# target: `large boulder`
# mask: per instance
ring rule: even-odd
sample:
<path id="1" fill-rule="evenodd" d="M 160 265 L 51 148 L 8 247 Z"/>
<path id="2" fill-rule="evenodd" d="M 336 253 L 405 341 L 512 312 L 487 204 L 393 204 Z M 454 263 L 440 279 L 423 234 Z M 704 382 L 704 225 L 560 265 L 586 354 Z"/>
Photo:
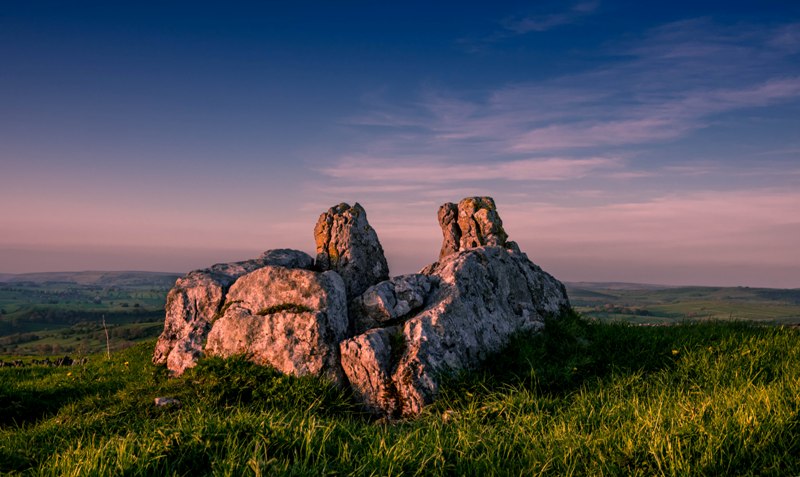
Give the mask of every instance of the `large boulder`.
<path id="1" fill-rule="evenodd" d="M 368 222 L 366 212 L 358 202 L 352 207 L 345 203 L 341 203 L 320 215 L 314 230 L 316 246 L 316 267 L 322 271 L 333 270 L 340 274 L 345 283 L 348 299 L 352 299 L 365 291 L 368 287 L 389 278 L 389 271 L 382 247 L 375 231 Z"/>
<path id="2" fill-rule="evenodd" d="M 228 289 L 240 276 L 268 265 L 304 269 L 310 269 L 313 265 L 313 258 L 301 251 L 286 249 L 278 249 L 265 252 L 258 258 L 239 262 L 217 264 L 205 269 L 192 271 L 178 280 L 167 296 L 166 306 L 165 327 L 157 342 L 153 357 L 154 364 L 166 364 L 171 373 L 180 374 L 187 368 L 193 366 L 202 355 L 207 335 L 214 320 L 218 317 Z"/>
<path id="3" fill-rule="evenodd" d="M 476 367 L 489 355 L 502 349 L 514 334 L 535 331 L 543 327 L 545 318 L 559 315 L 570 306 L 564 285 L 530 261 L 508 237 L 492 197 L 468 197 L 457 203 L 445 203 L 439 208 L 438 217 L 443 236 L 439 261 L 427 266 L 418 274 L 399 277 L 376 284 L 352 301 L 351 314 L 356 336 L 341 343 L 341 363 L 351 385 L 369 410 L 389 416 L 414 416 L 436 396 L 442 376 Z"/>
<path id="4" fill-rule="evenodd" d="M 241 354 L 257 364 L 269 365 L 284 373 L 299 376 L 308 375 L 325 376 L 336 382 L 342 382 L 338 345 L 345 337 L 348 327 L 346 294 L 343 280 L 335 271 L 322 272 L 267 266 L 242 276 L 231 286 L 222 309 L 222 316 L 213 322 L 204 351 L 210 356 L 228 357 Z"/>

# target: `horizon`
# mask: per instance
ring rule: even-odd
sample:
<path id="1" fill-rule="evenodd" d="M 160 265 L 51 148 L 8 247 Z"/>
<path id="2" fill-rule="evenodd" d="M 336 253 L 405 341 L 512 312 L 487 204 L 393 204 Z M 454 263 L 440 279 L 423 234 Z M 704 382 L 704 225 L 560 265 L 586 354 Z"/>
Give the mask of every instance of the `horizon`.
<path id="1" fill-rule="evenodd" d="M 307 2 L 288 5 L 194 2 L 191 7 L 92 2 L 10 2 L 0 20 L 0 46 L 5 71 L 0 77 L 0 249 L 0 275 L 83 270 L 183 273 L 222 262 L 245 260 L 273 248 L 294 248 L 314 255 L 313 228 L 319 214 L 339 202 L 362 203 L 382 244 L 393 275 L 415 272 L 437 258 L 442 236 L 435 215 L 440 204 L 478 195 L 493 196 L 510 239 L 547 272 L 565 282 L 618 282 L 680 286 L 736 286 L 800 289 L 800 16 L 800 3 L 768 1 L 753 6 L 701 1 L 639 6 L 636 2 L 592 0 L 491 5 L 405 3 L 401 6 Z"/>

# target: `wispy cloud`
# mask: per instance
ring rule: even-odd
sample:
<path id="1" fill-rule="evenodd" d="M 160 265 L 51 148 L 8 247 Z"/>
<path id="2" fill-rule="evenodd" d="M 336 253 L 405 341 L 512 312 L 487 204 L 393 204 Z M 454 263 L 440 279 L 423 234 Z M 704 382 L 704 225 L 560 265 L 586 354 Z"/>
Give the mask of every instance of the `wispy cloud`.
<path id="1" fill-rule="evenodd" d="M 598 12 L 600 4 L 600 0 L 589 0 L 576 3 L 567 2 L 538 4 L 535 13 L 528 11 L 507 17 L 499 21 L 499 28 L 489 34 L 482 37 L 459 38 L 456 43 L 470 53 L 485 53 L 494 46 L 502 44 L 512 39 L 532 33 L 542 33 L 572 24 L 580 23 L 587 17 Z"/>
<path id="2" fill-rule="evenodd" d="M 479 163 L 466 163 L 440 158 L 428 157 L 423 159 L 417 158 L 377 158 L 368 156 L 342 158 L 335 166 L 324 167 L 318 170 L 329 177 L 361 182 L 382 181 L 392 182 L 395 186 L 386 186 L 385 191 L 388 192 L 399 183 L 420 183 L 427 184 L 452 183 L 461 181 L 496 180 L 523 181 L 558 181 L 579 178 L 596 171 L 619 169 L 622 164 L 621 159 L 612 157 L 568 158 L 553 157 Z"/>
<path id="3" fill-rule="evenodd" d="M 800 99 L 800 67 L 786 48 L 793 42 L 796 25 L 772 27 L 719 25 L 708 19 L 694 19 L 664 25 L 651 30 L 632 43 L 607 45 L 601 50 L 615 59 L 602 67 L 565 76 L 547 78 L 534 82 L 507 84 L 468 94 L 442 88 L 427 88 L 416 103 L 393 103 L 384 98 L 363 114 L 349 121 L 350 126 L 376 126 L 369 147 L 360 154 L 400 163 L 416 156 L 423 163 L 429 158 L 459 158 L 461 162 L 474 163 L 489 160 L 497 165 L 492 171 L 517 172 L 521 164 L 532 168 L 531 156 L 558 156 L 562 161 L 576 160 L 574 171 L 585 171 L 585 159 L 595 157 L 619 157 L 624 147 L 637 146 L 640 152 L 668 141 L 674 141 L 715 124 L 719 115 L 747 109 L 776 105 Z M 628 160 L 630 178 L 644 176 L 637 160 Z M 592 4 L 582 4 L 575 12 L 593 12 Z M 345 166 L 355 155 L 350 153 L 338 159 Z M 535 174 L 523 174 L 516 176 L 529 179 Z M 327 174 L 339 166 L 323 168 Z"/>
<path id="4" fill-rule="evenodd" d="M 575 4 L 569 10 L 554 13 L 524 16 L 507 19 L 503 24 L 505 29 L 515 34 L 525 34 L 531 32 L 543 32 L 561 26 L 577 22 L 584 17 L 595 12 L 599 5 L 599 1 L 589 1 Z"/>

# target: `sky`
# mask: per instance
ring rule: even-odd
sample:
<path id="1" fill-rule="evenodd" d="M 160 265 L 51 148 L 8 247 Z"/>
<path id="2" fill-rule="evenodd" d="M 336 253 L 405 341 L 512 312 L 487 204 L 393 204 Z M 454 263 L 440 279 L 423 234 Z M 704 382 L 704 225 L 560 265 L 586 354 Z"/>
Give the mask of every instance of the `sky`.
<path id="1" fill-rule="evenodd" d="M 684 285 L 800 288 L 800 2 L 641 2 L 637 1 L 457 2 L 52 2 L 8 0 L 0 10 L 0 272 L 132 270 L 183 272 L 217 263 L 251 258 L 270 248 L 295 248 L 314 254 L 313 228 L 319 214 L 339 202 L 363 204 L 387 255 L 392 274 L 411 273 L 436 260 L 442 237 L 435 217 L 440 204 L 475 195 L 493 196 L 507 231 L 535 263 L 563 281 L 615 281 Z"/>

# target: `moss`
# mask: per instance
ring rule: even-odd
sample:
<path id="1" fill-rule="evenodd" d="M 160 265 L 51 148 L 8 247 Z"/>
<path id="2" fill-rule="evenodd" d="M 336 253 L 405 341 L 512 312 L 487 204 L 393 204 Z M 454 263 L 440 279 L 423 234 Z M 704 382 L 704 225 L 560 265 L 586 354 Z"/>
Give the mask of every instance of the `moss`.
<path id="1" fill-rule="evenodd" d="M 293 313 L 301 313 L 312 312 L 312 309 L 304 305 L 292 303 L 282 303 L 282 304 L 270 306 L 271 307 L 264 308 L 258 311 L 256 315 L 264 316 L 282 312 Z"/>
<path id="2" fill-rule="evenodd" d="M 398 327 L 398 329 L 389 335 L 389 343 L 391 356 L 390 357 L 390 361 L 392 369 L 395 370 L 399 362 L 405 352 L 407 347 L 404 334 L 402 327 Z"/>
<path id="3" fill-rule="evenodd" d="M 235 304 L 243 302 L 243 300 L 234 300 L 226 302 L 225 302 L 223 306 L 216 312 L 212 318 L 212 322 L 215 321 L 223 316 L 229 308 Z"/>

